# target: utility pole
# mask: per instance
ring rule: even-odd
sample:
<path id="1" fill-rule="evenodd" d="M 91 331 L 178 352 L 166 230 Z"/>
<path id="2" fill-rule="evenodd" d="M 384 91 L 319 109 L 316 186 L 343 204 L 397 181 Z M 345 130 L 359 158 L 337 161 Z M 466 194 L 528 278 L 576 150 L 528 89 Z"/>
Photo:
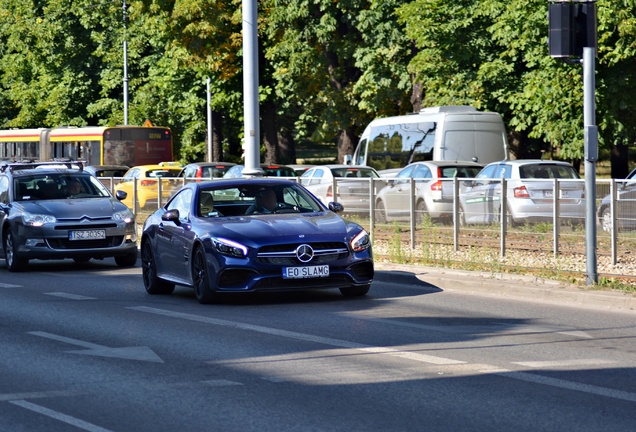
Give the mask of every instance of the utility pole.
<path id="1" fill-rule="evenodd" d="M 583 108 L 585 175 L 585 195 L 586 215 L 585 226 L 586 248 L 586 285 L 598 284 L 597 257 L 596 198 L 596 163 L 598 159 L 598 129 L 595 122 L 595 59 L 597 48 L 597 21 L 595 0 L 549 0 L 548 9 L 549 32 L 548 41 L 550 56 L 571 64 L 582 64 L 583 68 L 584 99 Z"/>
<path id="2" fill-rule="evenodd" d="M 243 72 L 244 80 L 243 84 L 244 96 L 244 153 L 245 157 L 243 175 L 249 177 L 260 177 L 264 173 L 260 167 L 260 140 L 259 117 L 259 100 L 258 95 L 259 77 L 257 49 L 257 0 L 243 0 L 242 5 L 243 37 Z"/>
<path id="3" fill-rule="evenodd" d="M 123 53 L 124 62 L 123 67 L 123 90 L 124 112 L 124 125 L 128 125 L 128 84 L 127 61 L 127 7 L 126 0 L 123 0 L 123 20 L 124 30 Z"/>

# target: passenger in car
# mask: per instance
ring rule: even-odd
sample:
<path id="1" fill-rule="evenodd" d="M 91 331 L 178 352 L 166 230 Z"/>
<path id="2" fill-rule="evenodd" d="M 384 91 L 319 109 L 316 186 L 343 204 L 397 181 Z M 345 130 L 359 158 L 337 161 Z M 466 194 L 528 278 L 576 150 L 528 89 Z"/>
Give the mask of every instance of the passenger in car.
<path id="1" fill-rule="evenodd" d="M 207 193 L 201 195 L 199 202 L 199 212 L 201 217 L 211 217 L 215 216 L 216 217 L 223 216 L 219 211 L 214 209 L 214 198 L 211 193 Z"/>

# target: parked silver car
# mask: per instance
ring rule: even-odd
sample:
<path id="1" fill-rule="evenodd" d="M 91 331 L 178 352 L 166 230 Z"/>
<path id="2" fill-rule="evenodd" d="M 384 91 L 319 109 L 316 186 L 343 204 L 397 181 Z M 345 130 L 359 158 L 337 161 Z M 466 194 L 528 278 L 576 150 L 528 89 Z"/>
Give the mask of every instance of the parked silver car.
<path id="1" fill-rule="evenodd" d="M 625 181 L 617 182 L 616 203 L 616 225 L 618 229 L 627 229 L 631 230 L 636 229 L 636 168 L 630 172 Z M 601 228 L 607 232 L 611 232 L 612 226 L 611 202 L 612 198 L 610 193 L 602 199 L 597 212 Z"/>
<path id="2" fill-rule="evenodd" d="M 525 223 L 548 222 L 553 221 L 554 198 L 553 194 L 555 179 L 559 179 L 559 216 L 561 220 L 569 220 L 576 223 L 583 223 L 585 216 L 584 183 L 570 163 L 550 160 L 507 160 L 489 164 L 478 174 L 474 180 L 463 182 L 460 191 L 460 224 L 491 223 L 501 220 L 501 201 L 502 179 L 507 180 L 507 209 L 505 213 L 508 224 L 512 226 Z"/>
<path id="3" fill-rule="evenodd" d="M 362 166 L 354 166 L 339 164 L 315 166 L 306 171 L 299 179 L 301 184 L 310 191 L 326 205 L 330 202 L 336 201 L 344 206 L 344 212 L 368 212 L 370 207 L 369 203 L 370 179 L 380 177 L 376 170 L 370 167 Z M 335 198 L 333 189 L 334 177 L 336 180 L 337 191 Z"/>
<path id="4" fill-rule="evenodd" d="M 410 221 L 411 179 L 414 179 L 415 221 L 418 225 L 427 213 L 431 219 L 439 219 L 452 221 L 453 203 L 453 178 L 462 178 L 467 179 L 474 178 L 484 166 L 474 162 L 429 161 L 425 162 L 415 162 L 402 169 L 377 195 L 375 204 L 377 221 L 381 223 L 392 221 Z"/>

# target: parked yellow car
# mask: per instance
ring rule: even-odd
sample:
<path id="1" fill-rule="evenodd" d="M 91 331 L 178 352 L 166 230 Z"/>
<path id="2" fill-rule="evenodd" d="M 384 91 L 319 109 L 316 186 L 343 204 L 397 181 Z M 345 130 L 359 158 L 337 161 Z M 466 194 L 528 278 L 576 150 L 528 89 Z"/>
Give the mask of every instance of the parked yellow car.
<path id="1" fill-rule="evenodd" d="M 126 199 L 121 201 L 132 209 L 134 205 L 133 197 L 135 178 L 137 182 L 137 200 L 141 209 L 148 205 L 157 207 L 158 201 L 159 180 L 162 182 L 162 203 L 164 203 L 169 199 L 172 186 L 170 181 L 178 176 L 181 170 L 180 166 L 158 165 L 148 165 L 136 166 L 129 169 L 124 175 L 121 182 L 114 189 L 124 191 L 128 194 Z"/>

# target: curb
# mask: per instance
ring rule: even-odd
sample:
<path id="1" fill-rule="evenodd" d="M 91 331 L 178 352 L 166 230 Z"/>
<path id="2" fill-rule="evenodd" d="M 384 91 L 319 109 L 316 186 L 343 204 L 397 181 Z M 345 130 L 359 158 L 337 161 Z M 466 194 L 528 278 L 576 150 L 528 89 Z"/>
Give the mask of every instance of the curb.
<path id="1" fill-rule="evenodd" d="M 553 280 L 530 276 L 470 271 L 431 267 L 382 263 L 375 262 L 376 275 L 373 280 L 408 285 L 431 286 L 450 292 L 476 293 L 501 297 L 515 298 L 521 300 L 587 308 L 598 310 L 609 310 L 625 312 L 636 312 L 636 294 L 611 291 L 591 291 L 576 285 Z"/>

